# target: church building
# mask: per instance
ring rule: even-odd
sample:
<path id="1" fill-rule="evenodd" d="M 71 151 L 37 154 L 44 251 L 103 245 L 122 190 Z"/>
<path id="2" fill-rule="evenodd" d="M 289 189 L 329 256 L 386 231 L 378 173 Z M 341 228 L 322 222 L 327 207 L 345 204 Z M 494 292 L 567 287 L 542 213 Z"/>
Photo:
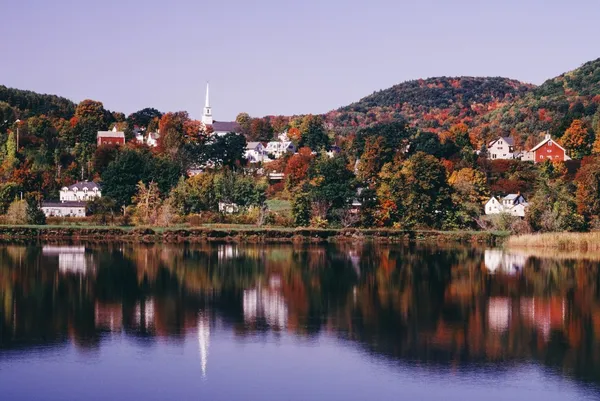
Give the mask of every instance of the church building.
<path id="1" fill-rule="evenodd" d="M 202 122 L 205 127 L 211 126 L 214 134 L 222 136 L 228 133 L 233 132 L 239 134 L 241 133 L 241 128 L 239 124 L 235 121 L 229 122 L 225 122 L 217 121 L 213 120 L 212 112 L 210 104 L 209 95 L 209 85 L 207 82 L 206 92 L 205 105 L 202 118 Z"/>

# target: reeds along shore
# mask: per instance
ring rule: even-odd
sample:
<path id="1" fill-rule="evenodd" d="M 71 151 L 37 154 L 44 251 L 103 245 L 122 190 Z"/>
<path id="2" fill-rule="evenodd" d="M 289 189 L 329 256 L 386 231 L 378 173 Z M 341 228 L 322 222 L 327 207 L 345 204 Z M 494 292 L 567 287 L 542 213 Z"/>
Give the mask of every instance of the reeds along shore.
<path id="1" fill-rule="evenodd" d="M 508 240 L 506 246 L 516 248 L 539 248 L 556 249 L 570 251 L 600 252 L 600 232 L 591 232 L 589 233 L 555 233 L 533 234 L 515 236 L 511 236 Z"/>

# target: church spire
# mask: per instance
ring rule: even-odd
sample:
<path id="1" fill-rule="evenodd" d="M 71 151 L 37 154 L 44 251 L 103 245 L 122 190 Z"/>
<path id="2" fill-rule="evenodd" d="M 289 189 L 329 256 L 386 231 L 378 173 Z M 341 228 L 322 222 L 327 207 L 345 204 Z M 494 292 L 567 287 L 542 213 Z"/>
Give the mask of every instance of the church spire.
<path id="1" fill-rule="evenodd" d="M 205 125 L 212 125 L 213 121 L 211 109 L 209 99 L 209 83 L 207 82 L 206 90 L 206 94 L 205 105 L 203 114 L 202 119 L 202 123 Z"/>
<path id="2" fill-rule="evenodd" d="M 209 95 L 209 84 L 207 81 L 206 90 L 206 95 L 205 104 L 205 108 L 210 108 Z"/>

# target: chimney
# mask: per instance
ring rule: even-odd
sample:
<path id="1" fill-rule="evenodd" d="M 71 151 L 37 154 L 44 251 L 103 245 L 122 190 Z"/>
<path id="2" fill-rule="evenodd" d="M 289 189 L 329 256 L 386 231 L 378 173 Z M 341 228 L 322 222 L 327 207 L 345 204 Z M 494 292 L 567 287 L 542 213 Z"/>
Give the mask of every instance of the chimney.
<path id="1" fill-rule="evenodd" d="M 551 135 L 547 133 L 546 132 L 545 137 L 546 140 L 551 139 Z"/>

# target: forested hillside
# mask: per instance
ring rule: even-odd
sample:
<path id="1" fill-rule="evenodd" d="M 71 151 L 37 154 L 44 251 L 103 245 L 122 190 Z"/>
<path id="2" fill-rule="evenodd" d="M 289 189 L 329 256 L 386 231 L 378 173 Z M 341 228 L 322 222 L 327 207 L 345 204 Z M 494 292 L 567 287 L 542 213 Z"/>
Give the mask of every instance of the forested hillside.
<path id="1" fill-rule="evenodd" d="M 540 86 L 528 92 L 513 102 L 505 105 L 475 119 L 471 125 L 475 136 L 488 138 L 499 134 L 504 135 L 515 134 L 518 146 L 529 147 L 538 140 L 541 133 L 548 132 L 557 138 L 561 137 L 574 120 L 582 120 L 586 128 L 597 133 L 600 129 L 600 116 L 598 112 L 598 105 L 600 101 L 600 59 L 586 63 L 579 68 L 549 80 Z"/>
<path id="2" fill-rule="evenodd" d="M 11 88 L 7 88 L 6 86 L 0 85 L 0 118 L 3 122 L 13 115 L 18 115 L 19 118 L 27 118 L 33 116 L 44 115 L 48 117 L 70 119 L 74 115 L 76 107 L 75 103 L 65 98 L 54 95 L 42 94 L 30 91 Z"/>
<path id="3" fill-rule="evenodd" d="M 382 122 L 403 118 L 412 125 L 426 131 L 439 132 L 449 129 L 452 125 L 465 122 L 470 123 L 475 117 L 513 101 L 532 90 L 535 86 L 504 78 L 459 77 L 455 78 L 441 77 L 422 80 L 408 81 L 374 93 L 357 102 L 327 114 L 327 121 L 335 126 L 366 126 L 373 123 Z"/>

